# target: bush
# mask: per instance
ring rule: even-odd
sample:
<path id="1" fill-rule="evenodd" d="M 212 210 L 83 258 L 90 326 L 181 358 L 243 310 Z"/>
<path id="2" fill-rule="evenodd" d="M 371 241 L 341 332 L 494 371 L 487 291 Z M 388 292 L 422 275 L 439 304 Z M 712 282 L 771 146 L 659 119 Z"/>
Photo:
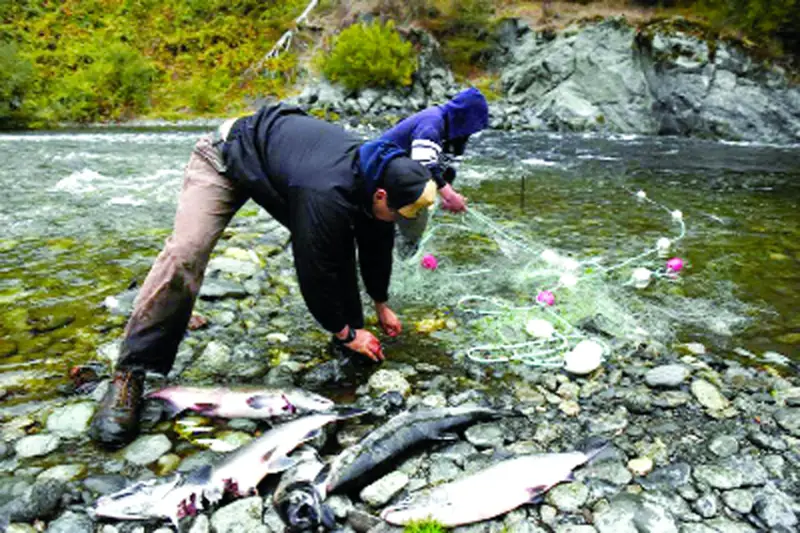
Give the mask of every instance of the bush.
<path id="1" fill-rule="evenodd" d="M 329 55 L 322 60 L 322 71 L 329 80 L 340 83 L 350 90 L 374 87 L 407 86 L 411 84 L 411 77 L 417 66 L 417 59 L 411 43 L 405 42 L 394 29 L 394 24 L 390 21 L 385 25 L 375 21 L 370 24 L 361 23 L 352 25 L 341 32 L 335 41 Z"/>
<path id="2" fill-rule="evenodd" d="M 22 104 L 32 80 L 32 66 L 30 62 L 19 56 L 17 48 L 14 44 L 0 43 L 0 72 L 4 73 L 0 79 L 0 123 L 11 122 L 19 118 Z"/>
<path id="3" fill-rule="evenodd" d="M 800 54 L 800 0 L 699 0 L 700 9 L 705 11 L 712 24 L 721 27 L 732 25 L 740 29 L 750 37 L 761 41 L 771 39 L 776 39 L 784 44 L 787 50 L 796 55 Z"/>
<path id="4" fill-rule="evenodd" d="M 493 44 L 490 39 L 492 17 L 495 12 L 494 2 L 490 0 L 439 0 L 433 4 L 433 14 L 424 23 L 442 45 L 442 53 L 445 60 L 458 76 L 469 76 L 476 69 L 480 69 L 486 66 L 488 56 Z"/>
<path id="5" fill-rule="evenodd" d="M 50 119 L 76 121 L 91 121 L 106 117 L 117 119 L 128 117 L 146 110 L 148 106 L 150 90 L 157 72 L 152 63 L 138 51 L 125 43 L 116 43 L 110 44 L 98 43 L 96 47 L 89 49 L 82 65 L 64 79 L 54 91 L 55 108 Z"/>

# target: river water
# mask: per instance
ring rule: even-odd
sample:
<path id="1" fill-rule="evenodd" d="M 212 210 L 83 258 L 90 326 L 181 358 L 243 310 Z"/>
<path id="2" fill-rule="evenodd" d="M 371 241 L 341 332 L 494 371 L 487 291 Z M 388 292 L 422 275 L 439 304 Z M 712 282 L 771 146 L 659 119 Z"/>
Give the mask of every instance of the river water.
<path id="1" fill-rule="evenodd" d="M 682 327 L 677 342 L 700 341 L 721 358 L 778 353 L 800 362 L 800 147 L 739 144 L 686 139 L 488 132 L 473 141 L 457 182 L 477 210 L 546 245 L 582 257 L 593 256 L 620 262 L 648 247 L 660 236 L 675 236 L 667 209 L 681 211 L 688 230 L 677 251 L 688 264 L 682 273 L 686 293 L 738 310 L 743 319 L 722 331 Z M 199 130 L 139 130 L 111 129 L 0 135 L 0 148 L 5 163 L 0 171 L 0 386 L 10 400 L 27 401 L 66 382 L 69 367 L 94 359 L 98 346 L 120 336 L 124 321 L 101 306 L 105 297 L 123 292 L 133 280 L 142 280 L 170 229 L 183 169 Z M 660 205 L 637 203 L 635 193 L 640 190 Z"/>

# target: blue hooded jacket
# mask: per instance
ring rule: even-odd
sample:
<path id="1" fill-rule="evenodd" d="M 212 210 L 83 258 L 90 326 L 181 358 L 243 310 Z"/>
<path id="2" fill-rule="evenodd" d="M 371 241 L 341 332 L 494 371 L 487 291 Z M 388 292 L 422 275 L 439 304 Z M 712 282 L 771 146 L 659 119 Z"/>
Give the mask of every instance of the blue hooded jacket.
<path id="1" fill-rule="evenodd" d="M 441 176 L 443 169 L 439 160 L 443 146 L 448 141 L 467 137 L 488 127 L 489 121 L 488 105 L 483 95 L 475 88 L 469 88 L 459 93 L 449 101 L 439 106 L 430 107 L 403 120 L 383 134 L 379 139 L 393 142 L 421 163 L 430 169 L 439 186 L 443 186 L 444 182 Z M 421 150 L 421 155 L 414 152 L 418 146 Z"/>

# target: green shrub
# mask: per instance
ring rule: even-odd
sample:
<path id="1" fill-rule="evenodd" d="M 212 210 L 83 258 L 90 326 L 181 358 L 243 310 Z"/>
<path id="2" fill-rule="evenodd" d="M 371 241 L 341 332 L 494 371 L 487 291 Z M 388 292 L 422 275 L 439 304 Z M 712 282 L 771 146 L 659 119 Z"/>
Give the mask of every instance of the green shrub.
<path id="1" fill-rule="evenodd" d="M 411 77 L 417 66 L 417 59 L 411 43 L 405 42 L 395 30 L 393 22 L 384 25 L 378 22 L 354 24 L 342 31 L 336 39 L 328 56 L 322 59 L 322 71 L 329 80 L 340 83 L 350 90 L 374 87 L 407 86 L 411 84 Z"/>
<path id="2" fill-rule="evenodd" d="M 126 118 L 146 110 L 148 106 L 150 90 L 157 72 L 151 62 L 138 51 L 126 43 L 115 43 L 107 44 L 101 41 L 93 47 L 88 47 L 77 68 L 54 87 L 53 98 L 53 108 L 48 119 L 85 122 L 97 120 L 106 117 L 117 119 Z"/>
<path id="3" fill-rule="evenodd" d="M 3 74 L 0 78 L 0 124 L 13 121 L 20 118 L 23 102 L 32 80 L 32 64 L 24 58 L 20 57 L 16 45 L 0 43 L 0 70 Z"/>
<path id="4" fill-rule="evenodd" d="M 427 29 L 432 32 L 441 44 L 443 57 L 457 76 L 466 77 L 472 74 L 474 70 L 485 67 L 489 52 L 493 44 L 490 39 L 492 19 L 495 12 L 494 2 L 490 0 L 439 0 L 432 3 L 432 15 L 423 22 Z"/>
<path id="5" fill-rule="evenodd" d="M 719 28 L 734 26 L 753 39 L 761 41 L 775 39 L 783 43 L 787 50 L 797 55 L 800 54 L 800 0 L 699 0 L 697 8 L 705 14 L 712 24 Z"/>

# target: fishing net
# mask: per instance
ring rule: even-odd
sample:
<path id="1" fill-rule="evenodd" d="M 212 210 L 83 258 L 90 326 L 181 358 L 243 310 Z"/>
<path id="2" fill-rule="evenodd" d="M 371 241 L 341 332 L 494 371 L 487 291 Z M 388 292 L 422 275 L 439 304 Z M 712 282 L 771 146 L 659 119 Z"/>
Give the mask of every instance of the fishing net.
<path id="1" fill-rule="evenodd" d="M 457 355 L 479 363 L 518 362 L 533 366 L 563 367 L 572 353 L 583 358 L 594 353 L 601 360 L 609 355 L 611 342 L 635 347 L 654 341 L 665 343 L 674 341 L 681 330 L 688 328 L 728 335 L 746 321 L 744 306 L 731 296 L 731 287 L 717 283 L 701 297 L 688 296 L 681 290 L 683 261 L 673 255 L 687 231 L 682 213 L 651 200 L 643 191 L 628 191 L 645 208 L 652 209 L 664 226 L 664 235 L 648 245 L 624 250 L 630 255 L 570 254 L 551 248 L 544 240 L 537 240 L 522 222 L 504 219 L 501 213 L 491 217 L 474 206 L 462 215 L 446 215 L 436 209 L 414 253 L 396 259 L 392 281 L 393 300 L 407 306 L 449 313 L 457 325 Z"/>

